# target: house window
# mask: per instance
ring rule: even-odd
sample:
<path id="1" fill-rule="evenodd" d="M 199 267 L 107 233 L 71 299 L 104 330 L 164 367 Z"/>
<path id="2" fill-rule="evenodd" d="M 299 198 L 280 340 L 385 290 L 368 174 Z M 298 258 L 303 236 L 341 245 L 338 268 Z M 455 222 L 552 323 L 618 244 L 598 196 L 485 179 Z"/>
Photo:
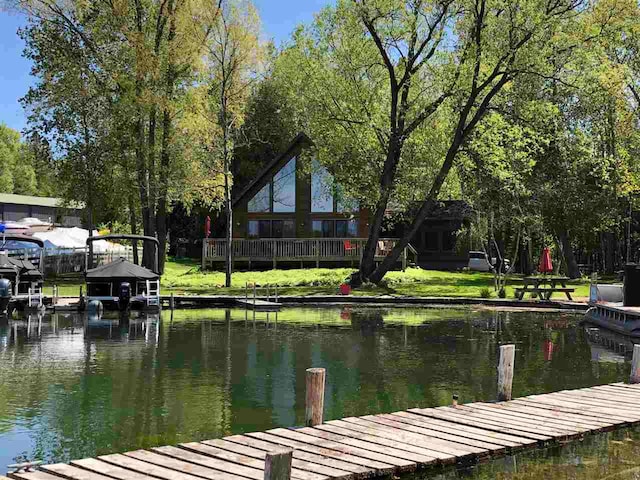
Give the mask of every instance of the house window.
<path id="1" fill-rule="evenodd" d="M 335 223 L 333 220 L 314 220 L 312 223 L 312 228 L 314 237 L 329 238 L 335 238 L 335 233 L 334 229 Z"/>
<path id="2" fill-rule="evenodd" d="M 316 159 L 312 163 L 311 193 L 312 197 L 312 206 L 311 211 L 315 213 L 325 213 L 334 211 L 334 206 L 333 185 L 332 178 L 327 169 L 320 164 Z"/>
<path id="3" fill-rule="evenodd" d="M 343 238 L 356 238 L 358 235 L 358 221 L 354 219 L 350 220 L 336 220 L 336 237 Z"/>
<path id="4" fill-rule="evenodd" d="M 342 213 L 359 211 L 358 202 L 346 194 L 341 186 L 335 183 L 331 174 L 315 159 L 312 164 L 311 195 L 312 193 L 312 213 L 329 213 L 333 212 Z"/>
<path id="5" fill-rule="evenodd" d="M 295 224 L 293 220 L 272 220 L 271 232 L 273 238 L 295 238 Z"/>
<path id="6" fill-rule="evenodd" d="M 252 213 L 257 213 L 270 212 L 270 204 L 271 188 L 271 184 L 269 183 L 262 188 L 248 203 L 248 211 Z"/>
<path id="7" fill-rule="evenodd" d="M 258 220 L 259 228 L 258 232 L 259 238 L 270 238 L 271 236 L 271 221 L 269 220 Z"/>
<path id="8" fill-rule="evenodd" d="M 273 207 L 272 211 L 278 213 L 286 213 L 295 212 L 296 180 L 296 159 L 292 158 L 274 177 L 272 190 L 273 194 Z"/>
<path id="9" fill-rule="evenodd" d="M 253 213 L 288 213 L 295 212 L 296 182 L 296 159 L 292 158 L 283 168 L 279 170 L 269 182 L 252 198 L 248 201 L 248 212 Z"/>
<path id="10" fill-rule="evenodd" d="M 259 227 L 258 223 L 260 223 L 256 220 L 250 220 L 248 223 L 247 234 L 247 238 L 252 239 L 260 238 L 259 237 Z"/>
<path id="11" fill-rule="evenodd" d="M 247 238 L 251 239 L 266 238 L 295 238 L 295 224 L 294 220 L 248 220 Z"/>

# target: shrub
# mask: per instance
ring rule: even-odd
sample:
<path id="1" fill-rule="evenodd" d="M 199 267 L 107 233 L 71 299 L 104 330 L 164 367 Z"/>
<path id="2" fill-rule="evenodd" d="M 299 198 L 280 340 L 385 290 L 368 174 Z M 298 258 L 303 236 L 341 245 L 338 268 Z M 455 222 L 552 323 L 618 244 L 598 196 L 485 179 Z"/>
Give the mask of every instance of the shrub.
<path id="1" fill-rule="evenodd" d="M 485 287 L 480 291 L 480 297 L 483 298 L 491 298 L 493 294 L 492 295 L 492 291 L 489 288 Z"/>

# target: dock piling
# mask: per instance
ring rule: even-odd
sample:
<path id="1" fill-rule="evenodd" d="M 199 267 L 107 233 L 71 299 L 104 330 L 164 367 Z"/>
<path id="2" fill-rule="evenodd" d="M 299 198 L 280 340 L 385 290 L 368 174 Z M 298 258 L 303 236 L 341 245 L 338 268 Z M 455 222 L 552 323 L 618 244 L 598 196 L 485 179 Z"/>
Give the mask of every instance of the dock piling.
<path id="1" fill-rule="evenodd" d="M 170 296 L 169 305 L 171 310 L 174 310 L 175 306 L 175 302 L 174 293 L 172 292 Z"/>
<path id="2" fill-rule="evenodd" d="M 640 383 L 640 344 L 635 344 L 633 350 L 632 364 L 631 366 L 630 383 L 635 384 Z"/>
<path id="3" fill-rule="evenodd" d="M 289 449 L 283 449 L 266 453 L 265 459 L 264 480 L 291 480 L 292 458 L 293 450 Z"/>
<path id="4" fill-rule="evenodd" d="M 305 426 L 315 426 L 323 423 L 323 413 L 326 370 L 323 368 L 311 368 L 306 370 L 306 394 L 305 417 Z"/>
<path id="5" fill-rule="evenodd" d="M 499 354 L 498 375 L 498 401 L 510 401 L 512 398 L 512 389 L 513 373 L 515 353 L 515 345 L 512 344 L 508 345 L 504 345 L 500 346 Z"/>

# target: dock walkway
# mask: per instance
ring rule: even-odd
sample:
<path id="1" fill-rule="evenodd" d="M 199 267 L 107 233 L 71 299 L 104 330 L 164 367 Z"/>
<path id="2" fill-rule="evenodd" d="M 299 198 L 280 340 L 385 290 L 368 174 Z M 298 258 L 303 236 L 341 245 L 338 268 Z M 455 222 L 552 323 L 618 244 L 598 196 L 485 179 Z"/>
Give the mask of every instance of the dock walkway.
<path id="1" fill-rule="evenodd" d="M 606 431 L 640 422 L 640 384 L 612 384 L 524 397 L 506 402 L 492 403 L 481 402 L 432 408 L 417 408 L 388 414 L 372 415 L 328 421 L 314 427 L 296 428 L 280 428 L 217 439 L 108 455 L 39 467 L 35 472 L 9 473 L 10 478 L 21 480 L 140 480 L 152 478 L 156 480 L 263 480 L 266 454 L 286 448 L 293 449 L 291 478 L 299 480 L 348 479 L 372 478 L 408 472 L 435 465 L 475 462 L 480 459 L 581 437 L 586 434 Z"/>

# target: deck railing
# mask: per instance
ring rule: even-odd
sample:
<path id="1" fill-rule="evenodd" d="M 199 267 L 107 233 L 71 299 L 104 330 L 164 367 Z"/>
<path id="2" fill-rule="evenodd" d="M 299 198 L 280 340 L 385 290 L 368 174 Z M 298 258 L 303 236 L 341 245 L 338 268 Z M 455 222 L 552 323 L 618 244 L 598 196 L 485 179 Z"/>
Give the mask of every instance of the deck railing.
<path id="1" fill-rule="evenodd" d="M 290 261 L 315 261 L 317 266 L 322 262 L 348 262 L 356 264 L 360 261 L 367 239 L 363 238 L 291 238 L 287 239 L 232 239 L 232 257 L 234 261 L 250 262 L 273 262 L 274 268 L 279 262 Z M 226 241 L 222 239 L 203 239 L 203 245 L 202 260 L 203 268 L 215 262 L 224 262 L 226 254 Z M 386 238 L 379 241 L 375 256 L 378 260 L 382 260 L 394 247 L 398 240 Z M 409 257 L 414 255 L 415 251 L 409 244 L 400 260 L 405 268 Z"/>

